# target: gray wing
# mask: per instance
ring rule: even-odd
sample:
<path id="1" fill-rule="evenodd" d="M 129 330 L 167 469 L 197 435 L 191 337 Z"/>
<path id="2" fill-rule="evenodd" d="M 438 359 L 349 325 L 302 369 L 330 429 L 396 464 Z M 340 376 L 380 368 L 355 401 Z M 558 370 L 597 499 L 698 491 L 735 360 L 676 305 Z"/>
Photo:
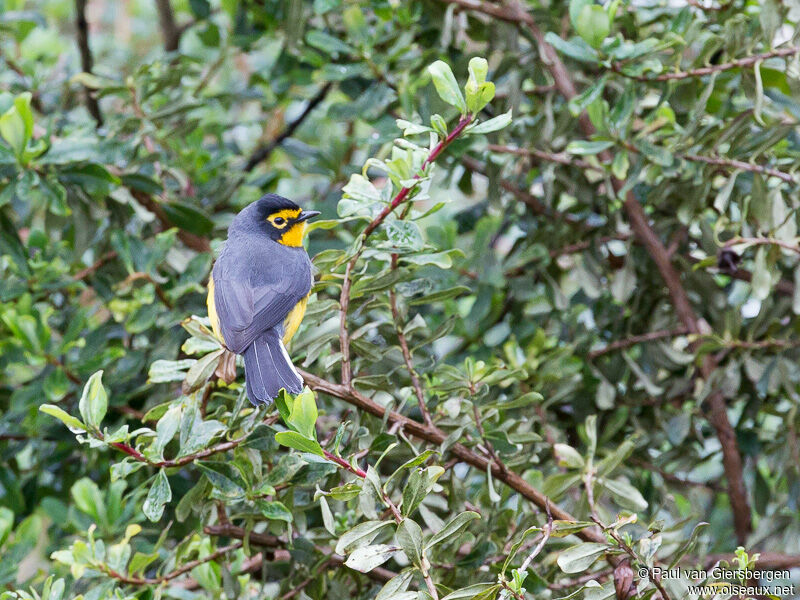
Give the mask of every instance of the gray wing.
<path id="1" fill-rule="evenodd" d="M 308 295 L 311 285 L 310 261 L 304 251 L 297 251 L 279 246 L 279 252 L 273 252 L 272 260 L 262 261 L 253 256 L 238 258 L 230 255 L 220 258 L 214 269 L 215 301 L 221 331 L 227 347 L 234 352 L 242 354 L 258 336 L 282 323 L 289 312 L 301 299 Z"/>

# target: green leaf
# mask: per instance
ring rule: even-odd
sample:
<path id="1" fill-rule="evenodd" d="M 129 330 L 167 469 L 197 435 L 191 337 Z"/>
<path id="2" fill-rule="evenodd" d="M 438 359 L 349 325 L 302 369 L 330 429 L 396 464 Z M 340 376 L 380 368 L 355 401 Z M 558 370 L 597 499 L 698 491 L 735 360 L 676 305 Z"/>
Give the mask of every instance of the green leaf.
<path id="1" fill-rule="evenodd" d="M 63 422 L 68 427 L 72 433 L 82 433 L 88 431 L 88 428 L 78 419 L 69 414 L 59 407 L 49 404 L 44 404 L 39 407 L 40 411 L 56 418 Z"/>
<path id="2" fill-rule="evenodd" d="M 281 445 L 299 450 L 303 452 L 309 452 L 321 456 L 325 456 L 322 448 L 316 440 L 307 438 L 295 431 L 288 431 L 284 432 L 279 432 L 275 434 L 276 441 Z"/>
<path id="3" fill-rule="evenodd" d="M 172 499 L 172 492 L 164 470 L 159 470 L 153 483 L 142 506 L 142 510 L 146 517 L 152 522 L 156 522 L 160 520 L 164 510 L 164 505 Z"/>
<path id="4" fill-rule="evenodd" d="M 558 459 L 560 467 L 561 466 L 574 469 L 582 469 L 585 465 L 584 459 L 577 450 L 566 444 L 556 443 L 553 448 Z"/>
<path id="5" fill-rule="evenodd" d="M 414 521 L 409 518 L 405 518 L 398 526 L 396 533 L 396 538 L 400 546 L 410 561 L 417 566 L 421 565 L 423 556 L 422 535 L 421 527 Z"/>
<path id="6" fill-rule="evenodd" d="M 293 522 L 293 516 L 290 510 L 280 501 L 272 501 L 258 500 L 256 504 L 262 516 L 271 520 L 280 520 L 289 523 Z"/>
<path id="7" fill-rule="evenodd" d="M 614 146 L 614 142 L 609 140 L 599 141 L 590 141 L 581 140 L 571 142 L 567 145 L 566 150 L 568 153 L 578 155 L 592 155 L 597 154 Z"/>
<path id="8" fill-rule="evenodd" d="M 8 538 L 14 524 L 14 513 L 9 509 L 5 507 L 0 507 L 0 546 L 1 548 Z"/>
<path id="9" fill-rule="evenodd" d="M 596 49 L 600 47 L 609 33 L 610 29 L 609 17 L 605 9 L 601 6 L 595 4 L 591 4 L 583 7 L 578 15 L 575 24 L 576 30 L 583 40 Z"/>
<path id="10" fill-rule="evenodd" d="M 547 32 L 545 36 L 545 41 L 551 45 L 558 51 L 578 61 L 593 64 L 599 63 L 599 57 L 596 51 L 583 40 L 580 38 L 574 38 L 569 41 L 565 41 L 556 34 L 552 32 Z"/>
<path id="11" fill-rule="evenodd" d="M 469 134 L 484 134 L 499 130 L 507 126 L 512 120 L 512 109 L 498 116 L 481 123 L 480 123 L 469 130 Z"/>
<path id="12" fill-rule="evenodd" d="M 307 439 L 316 440 L 316 431 L 315 426 L 318 416 L 318 412 L 314 393 L 306 386 L 303 391 L 294 398 L 293 405 L 290 418 L 287 424 L 289 425 Z"/>
<path id="13" fill-rule="evenodd" d="M 485 58 L 475 57 L 470 60 L 468 68 L 469 72 L 469 77 L 465 87 L 466 102 L 469 113 L 475 115 L 481 111 L 494 97 L 495 91 L 495 85 L 491 82 L 487 82 L 486 78 L 488 71 L 488 63 Z"/>
<path id="14" fill-rule="evenodd" d="M 33 117 L 30 108 L 31 93 L 26 92 L 18 96 L 14 101 L 14 105 L 5 112 L 0 118 L 0 136 L 8 143 L 18 160 L 22 161 L 27 145 L 31 138 L 33 129 Z"/>
<path id="15" fill-rule="evenodd" d="M 583 572 L 601 555 L 608 549 L 606 544 L 590 542 L 585 542 L 571 547 L 561 552 L 557 559 L 557 563 L 563 572 L 569 574 Z"/>
<path id="16" fill-rule="evenodd" d="M 637 489 L 625 481 L 605 479 L 597 479 L 598 484 L 607 490 L 613 495 L 616 502 L 622 507 L 634 511 L 640 512 L 647 509 L 648 503 Z"/>
<path id="17" fill-rule="evenodd" d="M 584 8 L 590 6 L 594 4 L 594 0 L 570 0 L 569 5 L 569 12 L 570 22 L 573 27 L 577 29 L 578 18 Z"/>
<path id="18" fill-rule="evenodd" d="M 103 497 L 97 485 L 93 481 L 86 477 L 84 477 L 75 482 L 70 489 L 70 493 L 77 508 L 92 518 L 97 525 L 103 524 L 105 512 L 105 505 Z"/>
<path id="19" fill-rule="evenodd" d="M 501 589 L 500 585 L 493 583 L 478 583 L 455 591 L 441 598 L 441 600 L 490 600 Z"/>
<path id="20" fill-rule="evenodd" d="M 440 530 L 428 540 L 426 547 L 429 548 L 445 541 L 449 538 L 457 534 L 470 523 L 473 519 L 480 519 L 480 515 L 472 511 L 468 511 L 459 514 L 448 521 L 441 530 Z"/>
<path id="21" fill-rule="evenodd" d="M 391 525 L 390 522 L 373 520 L 364 522 L 357 525 L 342 535 L 337 542 L 335 552 L 342 555 L 348 554 L 358 547 L 369 545 L 374 540 L 384 527 Z"/>
<path id="22" fill-rule="evenodd" d="M 439 60 L 430 65 L 428 69 L 438 94 L 445 102 L 457 108 L 462 115 L 467 113 L 467 107 L 456 80 L 449 65 L 443 61 Z"/>
<path id="23" fill-rule="evenodd" d="M 456 286 L 448 289 L 438 291 L 416 298 L 409 300 L 408 304 L 412 306 L 417 305 L 439 302 L 462 295 L 462 294 L 469 293 L 473 290 L 465 286 Z"/>
<path id="24" fill-rule="evenodd" d="M 163 460 L 163 451 L 166 446 L 172 439 L 178 430 L 180 423 L 182 411 L 182 407 L 179 403 L 170 407 L 169 409 L 159 420 L 156 427 L 156 439 L 154 445 L 154 449 L 159 457 Z"/>
<path id="25" fill-rule="evenodd" d="M 399 549 L 395 546 L 383 544 L 378 544 L 358 548 L 351 553 L 344 564 L 348 567 L 363 573 L 366 573 L 379 566 L 391 558 Z"/>
<path id="26" fill-rule="evenodd" d="M 324 32 L 317 29 L 311 29 L 306 35 L 306 42 L 310 45 L 336 58 L 341 54 L 347 55 L 353 52 L 353 48 L 341 40 Z"/>
<path id="27" fill-rule="evenodd" d="M 772 279 L 771 271 L 767 264 L 766 256 L 768 252 L 764 246 L 759 246 L 756 252 L 751 283 L 752 292 L 754 297 L 762 301 L 768 297 L 771 291 Z"/>
<path id="28" fill-rule="evenodd" d="M 79 410 L 84 422 L 92 428 L 98 429 L 107 411 L 108 400 L 107 393 L 102 383 L 103 370 L 94 373 L 90 378 L 84 387 L 82 395 L 79 402 Z"/>
<path id="29" fill-rule="evenodd" d="M 195 362 L 189 369 L 184 379 L 183 392 L 187 394 L 195 391 L 205 385 L 216 369 L 225 350 L 220 348 L 204 356 Z"/>
<path id="30" fill-rule="evenodd" d="M 202 211 L 191 204 L 175 201 L 161 203 L 161 206 L 170 222 L 179 228 L 204 237 L 213 231 L 214 225 L 213 221 Z"/>

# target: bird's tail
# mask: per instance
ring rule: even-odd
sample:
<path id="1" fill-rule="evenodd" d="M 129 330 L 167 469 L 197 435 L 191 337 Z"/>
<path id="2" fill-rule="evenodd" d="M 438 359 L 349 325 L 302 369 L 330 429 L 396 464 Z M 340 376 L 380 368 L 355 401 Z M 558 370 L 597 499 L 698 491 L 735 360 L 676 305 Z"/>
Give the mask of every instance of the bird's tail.
<path id="1" fill-rule="evenodd" d="M 303 386 L 303 381 L 295 369 L 282 342 L 280 333 L 275 329 L 271 329 L 260 336 L 248 347 L 244 354 L 246 384 L 248 397 L 253 405 L 271 403 L 277 396 L 281 388 L 285 388 L 287 392 L 294 394 L 301 393 Z"/>

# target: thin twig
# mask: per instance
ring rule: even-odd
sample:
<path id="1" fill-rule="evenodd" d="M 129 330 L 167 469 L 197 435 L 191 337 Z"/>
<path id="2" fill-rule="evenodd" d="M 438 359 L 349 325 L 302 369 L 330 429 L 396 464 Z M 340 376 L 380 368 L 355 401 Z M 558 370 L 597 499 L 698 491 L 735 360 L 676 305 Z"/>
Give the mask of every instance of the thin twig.
<path id="1" fill-rule="evenodd" d="M 522 572 L 526 571 L 534 559 L 542 550 L 549 539 L 553 528 L 553 520 L 551 512 L 548 504 L 547 509 L 548 520 L 542 531 L 542 536 L 540 540 L 523 562 L 519 569 Z"/>
<path id="2" fill-rule="evenodd" d="M 711 157 L 692 154 L 681 154 L 680 157 L 690 161 L 700 162 L 725 168 L 736 169 L 758 173 L 778 178 L 785 182 L 790 184 L 797 183 L 796 178 L 791 174 L 772 168 L 754 164 L 747 162 L 719 157 Z"/>
<path id="3" fill-rule="evenodd" d="M 614 71 L 628 78 L 644 82 L 660 82 L 672 80 L 680 80 L 709 75 L 713 73 L 739 68 L 749 67 L 754 65 L 758 62 L 771 58 L 792 56 L 800 51 L 800 47 L 795 46 L 791 46 L 734 60 L 729 62 L 683 71 L 678 71 L 665 73 L 655 76 L 628 74 L 621 70 L 621 66 L 618 63 L 613 66 Z"/>
<path id="4" fill-rule="evenodd" d="M 419 377 L 414 369 L 412 357 L 407 340 L 404 333 L 397 304 L 397 299 L 395 289 L 390 287 L 389 294 L 390 306 L 396 332 L 406 367 L 411 379 L 413 388 L 417 398 L 418 406 L 424 421 L 429 426 L 433 426 L 433 421 L 431 415 L 427 407 L 422 386 Z M 392 269 L 397 269 L 398 259 L 397 254 L 392 254 Z"/>
<path id="5" fill-rule="evenodd" d="M 190 571 L 196 567 L 216 559 L 232 551 L 242 547 L 243 541 L 238 541 L 218 549 L 207 556 L 202 558 L 187 562 L 179 568 L 171 572 L 161 576 L 153 578 L 148 578 L 132 577 L 118 572 L 103 564 L 97 565 L 97 568 L 109 576 L 123 583 L 131 585 L 158 585 L 176 578 Z"/>
<path id="6" fill-rule="evenodd" d="M 260 163 L 268 158 L 271 154 L 283 141 L 292 136 L 297 129 L 306 119 L 311 113 L 324 99 L 332 87 L 332 83 L 328 82 L 318 90 L 318 91 L 308 102 L 302 113 L 293 121 L 289 124 L 269 143 L 256 149 L 250 156 L 243 170 L 246 172 L 250 172 Z"/>
<path id="7" fill-rule="evenodd" d="M 601 356 L 618 350 L 627 348 L 638 344 L 648 342 L 685 335 L 689 333 L 688 329 L 684 328 L 680 328 L 675 330 L 661 330 L 633 336 L 613 342 L 600 349 L 589 352 L 587 356 L 591 361 Z"/>
<path id="8" fill-rule="evenodd" d="M 167 468 L 186 465 L 197 460 L 203 459 L 218 453 L 228 451 L 236 447 L 247 440 L 247 435 L 227 442 L 221 443 L 217 445 L 186 456 L 174 459 L 155 461 L 149 459 L 135 448 L 124 442 L 115 442 L 108 444 L 123 452 L 136 460 L 158 468 Z M 99 439 L 103 441 L 103 434 L 98 431 L 93 434 Z"/>

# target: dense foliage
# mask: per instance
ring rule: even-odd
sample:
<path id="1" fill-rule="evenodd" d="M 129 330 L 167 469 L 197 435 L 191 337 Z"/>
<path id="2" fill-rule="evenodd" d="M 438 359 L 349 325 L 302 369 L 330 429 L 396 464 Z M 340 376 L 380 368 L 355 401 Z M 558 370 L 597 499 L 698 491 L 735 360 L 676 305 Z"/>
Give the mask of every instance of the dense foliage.
<path id="1" fill-rule="evenodd" d="M 800 426 L 798 189 L 800 57 L 796 0 L 628 1 L 302 0 L 0 0 L 0 590 L 0 598 L 330 598 L 429 599 L 686 597 L 688 579 L 657 576 L 667 566 L 706 567 L 716 562 L 764 570 L 800 567 Z M 232 358 L 208 329 L 204 286 L 233 214 L 266 192 L 277 192 L 324 214 L 307 235 L 316 276 L 308 313 L 289 350 L 309 387 L 256 410 L 246 400 L 242 369 L 228 381 Z"/>

